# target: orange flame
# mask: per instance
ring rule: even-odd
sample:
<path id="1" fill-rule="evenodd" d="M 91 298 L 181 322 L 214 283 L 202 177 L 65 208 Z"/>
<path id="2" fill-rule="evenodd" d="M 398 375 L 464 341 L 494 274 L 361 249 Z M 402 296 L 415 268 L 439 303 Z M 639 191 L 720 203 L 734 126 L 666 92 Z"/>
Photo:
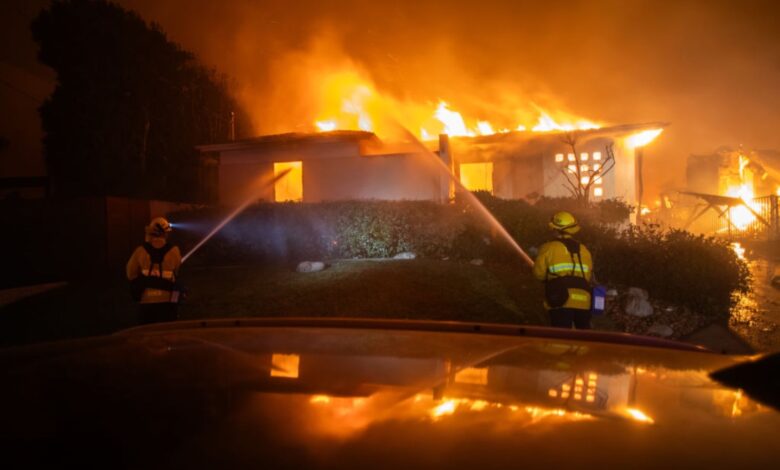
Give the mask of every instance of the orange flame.
<path id="1" fill-rule="evenodd" d="M 755 197 L 752 178 L 748 178 L 745 170 L 750 162 L 749 158 L 739 154 L 739 174 L 740 184 L 728 188 L 726 192 L 727 196 L 739 198 L 745 202 L 745 205 L 736 206 L 729 209 L 729 216 L 732 224 L 739 230 L 745 230 L 751 224 L 756 221 L 756 217 L 750 209 L 756 211 L 761 208 L 753 201 Z"/>
<path id="2" fill-rule="evenodd" d="M 534 104 L 530 106 L 538 113 L 536 123 L 531 125 L 527 122 L 498 126 L 489 120 L 466 118 L 446 101 L 438 100 L 436 105 L 403 101 L 379 93 L 373 83 L 355 70 L 349 69 L 328 73 L 319 81 L 319 107 L 313 127 L 318 131 L 347 130 L 358 130 L 371 131 L 380 135 L 391 133 L 390 123 L 399 123 L 408 129 L 418 129 L 421 140 L 432 140 L 439 134 L 468 137 L 490 135 L 500 132 L 510 132 L 509 128 L 524 132 L 529 128 L 534 132 L 565 131 L 595 129 L 601 126 L 591 121 L 573 117 L 565 113 L 557 113 L 562 117 L 554 118 L 551 113 Z"/>

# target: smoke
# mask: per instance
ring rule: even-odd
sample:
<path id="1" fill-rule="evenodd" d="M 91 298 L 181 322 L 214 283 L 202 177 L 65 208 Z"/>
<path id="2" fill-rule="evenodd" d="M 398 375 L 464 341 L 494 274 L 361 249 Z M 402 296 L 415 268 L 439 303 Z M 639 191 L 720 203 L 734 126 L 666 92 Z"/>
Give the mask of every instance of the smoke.
<path id="1" fill-rule="evenodd" d="M 307 1 L 303 2 L 235 0 L 231 2 L 127 0 L 120 3 L 159 23 L 172 38 L 235 80 L 235 92 L 251 114 L 256 133 L 312 130 L 312 102 L 317 100 L 318 78 L 324 70 L 353 69 L 394 101 L 424 103 L 444 99 L 463 114 L 500 123 L 528 118 L 523 113 L 536 114 L 535 106 L 562 111 L 604 123 L 613 124 L 669 120 L 673 125 L 645 151 L 649 191 L 683 184 L 685 158 L 692 153 L 707 153 L 722 145 L 780 148 L 778 133 L 780 43 L 776 26 L 779 14 L 771 1 L 724 1 L 686 0 L 673 2 L 604 0 L 511 2 L 437 0 L 426 2 Z"/>

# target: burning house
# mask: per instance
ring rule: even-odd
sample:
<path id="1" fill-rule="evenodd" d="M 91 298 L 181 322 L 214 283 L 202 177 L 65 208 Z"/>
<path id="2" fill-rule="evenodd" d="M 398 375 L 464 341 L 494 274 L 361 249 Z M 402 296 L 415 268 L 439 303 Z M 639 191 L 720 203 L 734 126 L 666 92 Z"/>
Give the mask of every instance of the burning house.
<path id="1" fill-rule="evenodd" d="M 431 161 L 432 155 L 441 160 L 468 190 L 485 190 L 499 197 L 509 199 L 533 199 L 541 196 L 554 197 L 570 196 L 577 191 L 587 191 L 590 199 L 619 198 L 635 206 L 641 199 L 641 147 L 655 138 L 666 124 L 652 123 L 574 130 L 557 129 L 544 132 L 516 131 L 469 136 L 441 134 L 438 140 L 426 140 L 422 144 L 387 141 L 368 131 L 339 131 L 280 134 L 198 147 L 204 157 L 217 163 L 218 201 L 222 204 L 233 204 L 245 198 L 246 189 L 258 178 L 272 179 L 273 175 L 286 174 L 256 197 L 275 202 L 295 201 L 312 202 L 355 199 L 414 200 L 447 201 L 452 194 L 449 177 L 441 171 L 443 165 Z"/>

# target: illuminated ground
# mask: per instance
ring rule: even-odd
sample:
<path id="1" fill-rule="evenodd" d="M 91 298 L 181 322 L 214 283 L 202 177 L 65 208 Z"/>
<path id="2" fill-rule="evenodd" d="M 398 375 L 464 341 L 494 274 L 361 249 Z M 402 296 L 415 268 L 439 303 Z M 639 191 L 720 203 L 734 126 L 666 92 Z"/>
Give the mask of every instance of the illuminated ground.
<path id="1" fill-rule="evenodd" d="M 424 319 L 545 325 L 546 317 L 541 307 L 542 288 L 522 265 L 489 263 L 480 267 L 461 261 L 417 260 L 344 260 L 332 262 L 325 271 L 317 273 L 296 273 L 293 266 L 239 266 L 184 269 L 181 279 L 190 290 L 189 297 L 179 310 L 181 319 L 258 316 L 326 316 Z M 105 334 L 137 325 L 136 307 L 130 300 L 128 286 L 121 280 L 111 283 L 76 283 L 27 298 L 0 308 L 0 346 Z M 690 341 L 737 353 L 744 351 L 724 346 L 721 335 L 709 338 L 706 330 Z M 619 330 L 618 326 L 608 316 L 593 318 L 594 329 Z"/>
<path id="2" fill-rule="evenodd" d="M 192 293 L 181 313 L 183 318 L 201 318 L 211 316 L 338 316 L 428 319 L 517 323 L 539 323 L 543 321 L 543 313 L 540 308 L 540 292 L 526 272 L 515 273 L 505 267 L 482 267 L 463 262 L 423 260 L 406 261 L 386 260 L 336 261 L 324 271 L 316 273 L 298 273 L 290 270 L 247 267 L 196 270 L 187 274 L 186 280 L 192 287 Z"/>
<path id="3" fill-rule="evenodd" d="M 424 260 L 404 261 L 335 261 L 326 271 L 315 273 L 297 273 L 290 267 L 261 267 L 239 266 L 185 270 L 181 278 L 191 291 L 186 304 L 181 306 L 180 316 L 184 319 L 237 316 L 340 316 L 429 319 L 533 324 L 544 324 L 545 318 L 540 303 L 541 287 L 522 266 L 496 265 L 476 266 L 466 262 Z M 0 345 L 16 344 L 110 333 L 134 325 L 136 321 L 135 307 L 130 300 L 128 287 L 121 282 L 104 284 L 75 284 L 16 302 L 0 309 Z"/>

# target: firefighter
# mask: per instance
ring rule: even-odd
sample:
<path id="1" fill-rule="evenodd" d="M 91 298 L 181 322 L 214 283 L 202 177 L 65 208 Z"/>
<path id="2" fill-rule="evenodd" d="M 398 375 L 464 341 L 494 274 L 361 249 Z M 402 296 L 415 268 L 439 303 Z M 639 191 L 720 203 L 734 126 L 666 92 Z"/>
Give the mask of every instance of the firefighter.
<path id="1" fill-rule="evenodd" d="M 565 211 L 554 214 L 548 226 L 555 232 L 556 238 L 544 244 L 540 249 L 533 268 L 534 276 L 544 283 L 545 293 L 544 305 L 550 316 L 550 322 L 553 327 L 571 328 L 572 324 L 578 329 L 590 329 L 591 311 L 591 282 L 593 267 L 591 255 L 588 248 L 571 237 L 580 230 L 576 220 L 571 213 Z"/>
<path id="2" fill-rule="evenodd" d="M 133 297 L 139 304 L 140 324 L 160 322 L 175 321 L 177 317 L 177 308 L 180 292 L 176 283 L 176 279 L 181 263 L 181 254 L 179 248 L 168 243 L 168 237 L 172 230 L 170 223 L 164 218 L 159 217 L 152 220 L 145 230 L 145 242 L 135 250 L 128 262 L 126 268 L 127 277 L 131 284 L 131 290 Z"/>

